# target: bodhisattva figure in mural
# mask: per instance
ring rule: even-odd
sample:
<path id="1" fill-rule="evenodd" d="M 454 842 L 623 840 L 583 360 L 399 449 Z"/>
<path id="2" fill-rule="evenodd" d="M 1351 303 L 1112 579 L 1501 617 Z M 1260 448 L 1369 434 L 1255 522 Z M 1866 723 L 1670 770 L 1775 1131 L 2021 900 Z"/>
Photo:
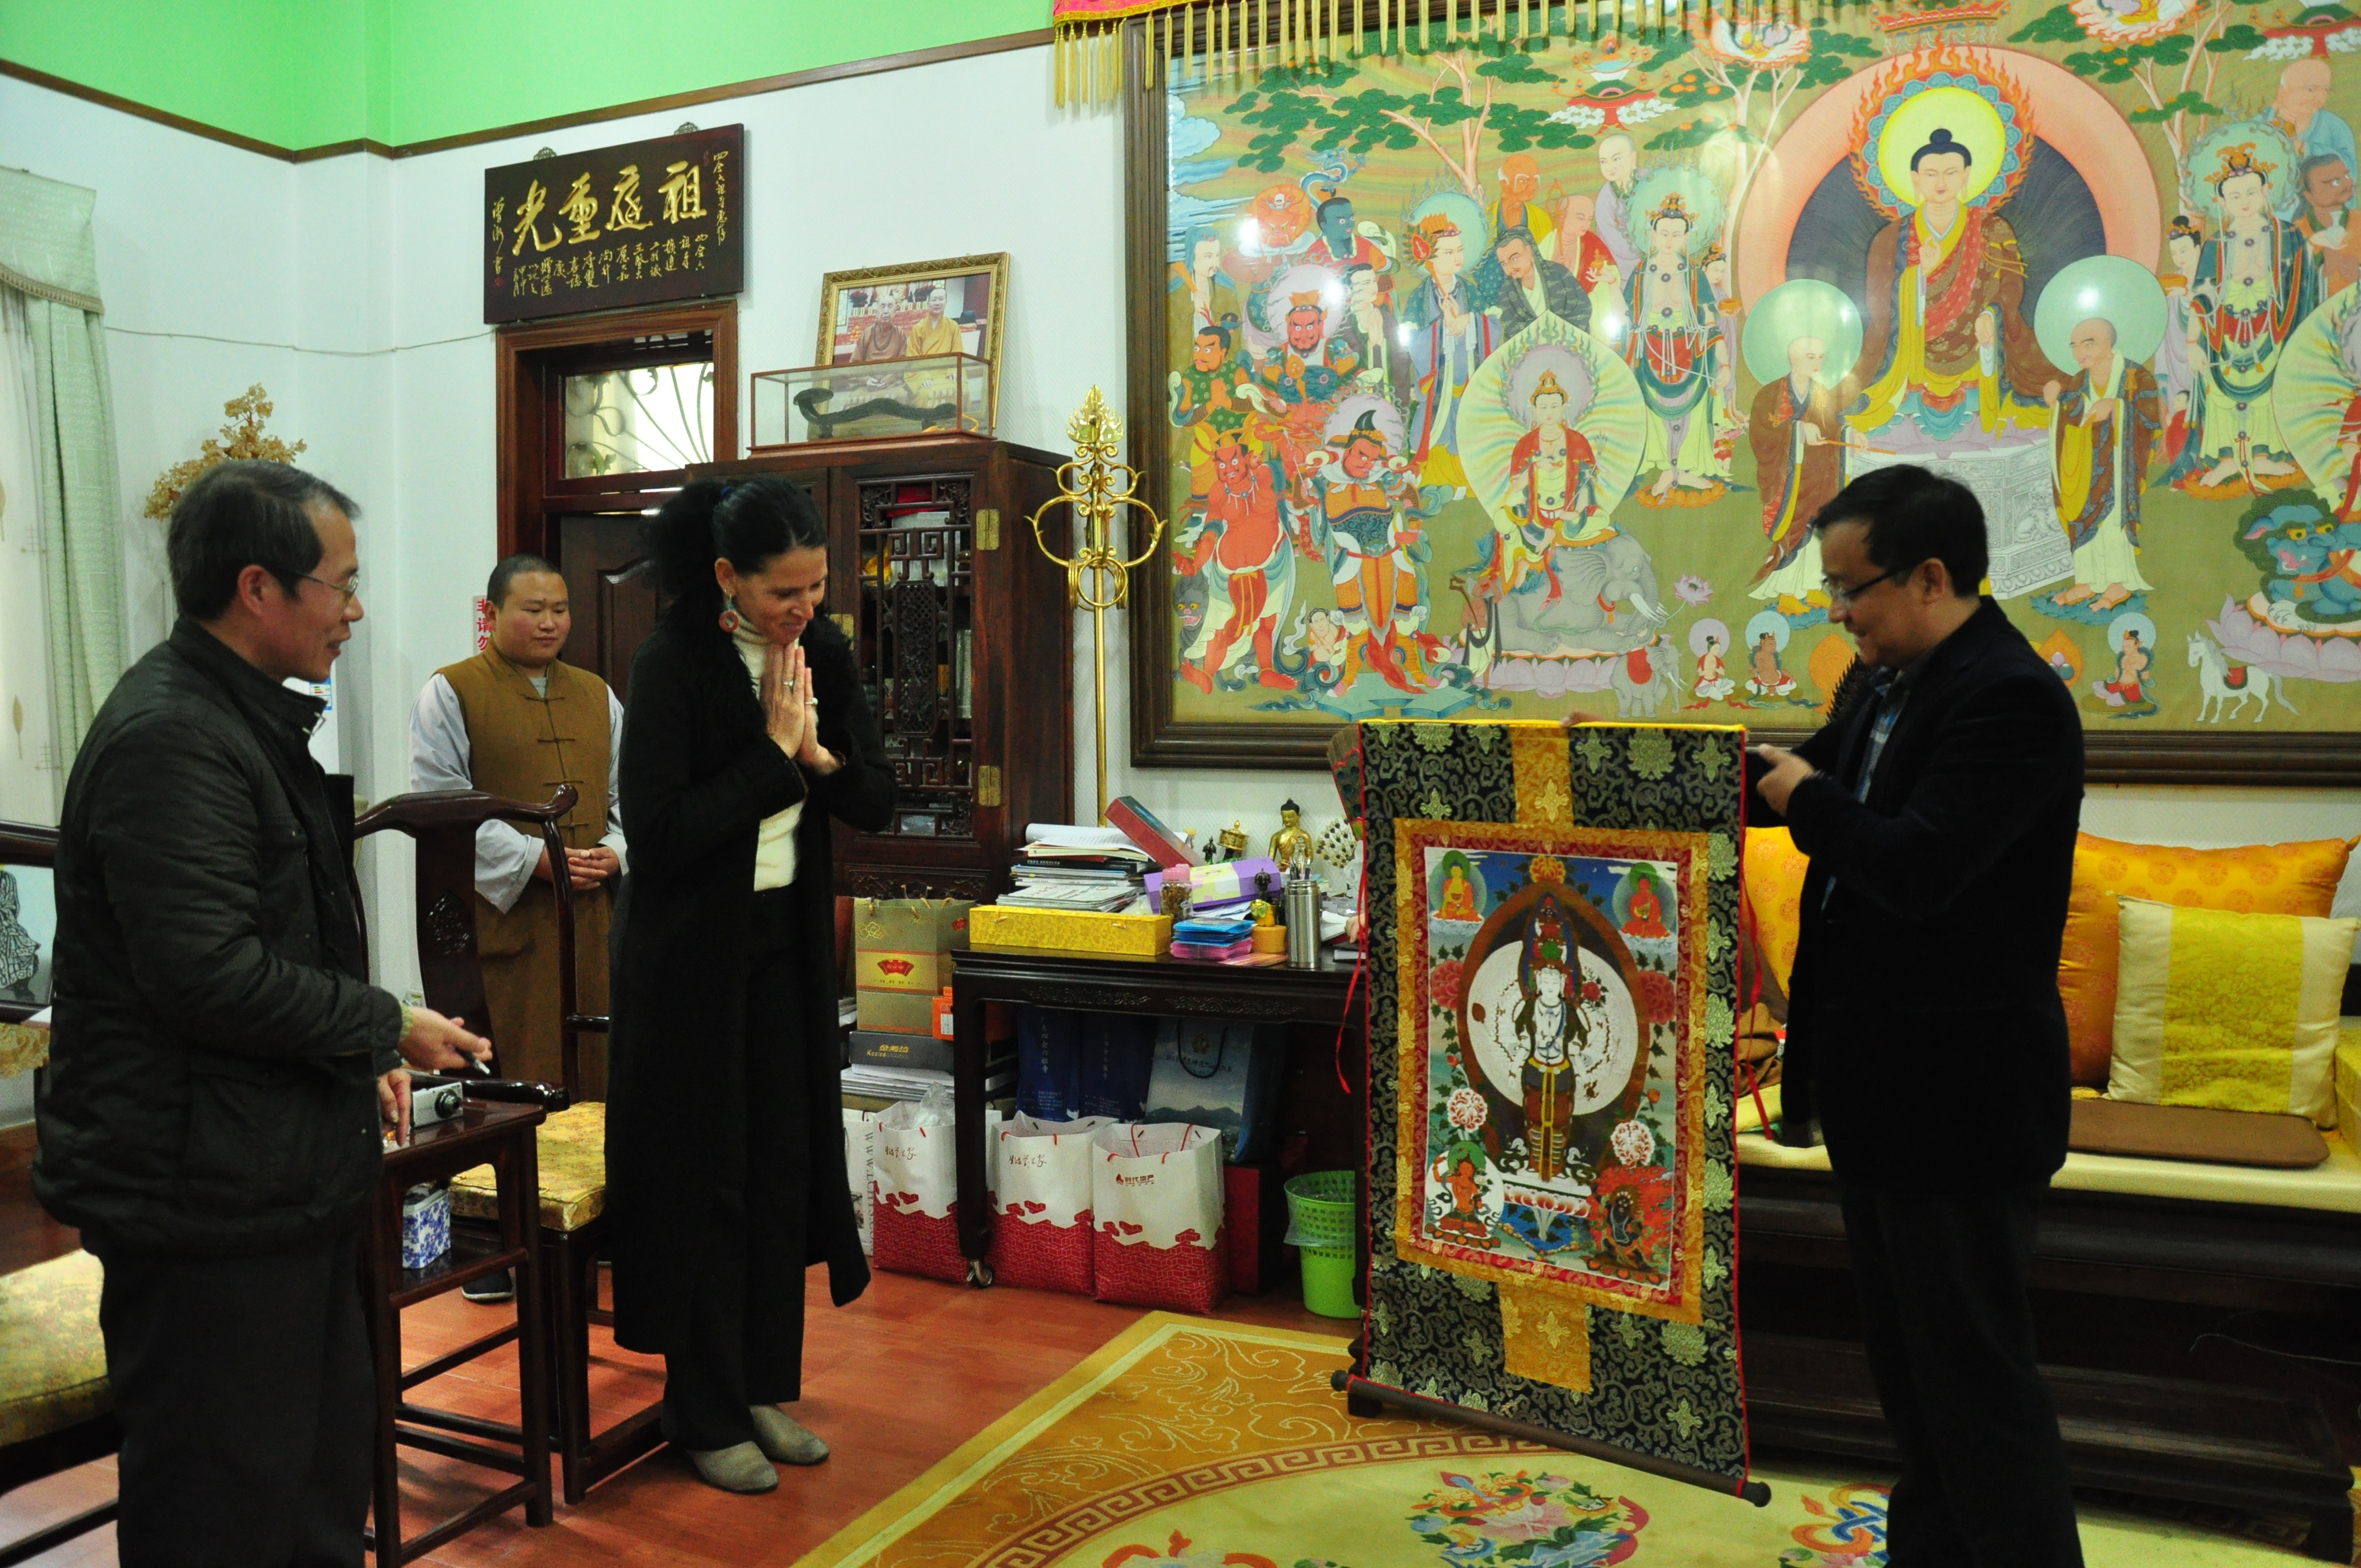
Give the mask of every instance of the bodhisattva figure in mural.
<path id="1" fill-rule="evenodd" d="M 1624 286 L 1631 327 L 1624 350 L 1653 420 L 1641 467 L 1661 465 L 1661 474 L 1648 493 L 1662 499 L 1675 485 L 1692 489 L 1712 488 L 1718 482 L 1710 394 L 1721 371 L 1721 324 L 1718 301 L 1688 254 L 1694 218 L 1677 192 L 1646 215 L 1650 249 Z"/>
<path id="2" fill-rule="evenodd" d="M 1468 481 L 1458 451 L 1457 422 L 1467 382 L 1494 346 L 1491 317 L 1484 311 L 1464 272 L 1466 263 L 1466 241 L 1448 214 L 1437 211 L 1413 225 L 1410 236 L 1411 257 L 1426 274 L 1403 312 L 1401 323 L 1411 329 L 1413 364 L 1418 381 L 1410 435 L 1420 485 L 1448 487 L 1455 495 L 1464 494 Z"/>
<path id="3" fill-rule="evenodd" d="M 1220 436 L 1213 453 L 1217 479 L 1205 502 L 1202 523 L 1190 548 L 1174 551 L 1175 574 L 1185 577 L 1202 575 L 1214 598 L 1211 612 L 1221 619 L 1200 662 L 1183 658 L 1180 672 L 1202 691 L 1209 692 L 1249 641 L 1263 685 L 1292 691 L 1295 682 L 1276 670 L 1274 635 L 1286 613 L 1292 580 L 1290 542 L 1275 488 L 1269 460 L 1255 452 L 1241 431 Z M 1225 598 L 1229 610 L 1223 618 L 1220 606 Z"/>
<path id="4" fill-rule="evenodd" d="M 2044 388 L 2045 400 L 2053 411 L 2054 487 L 2059 515 L 2073 550 L 2074 585 L 2054 595 L 2059 605 L 2088 603 L 2093 610 L 2110 610 L 2136 594 L 2151 590 L 2137 564 L 2141 499 L 2154 440 L 2160 426 L 2158 386 L 2153 375 L 2120 354 L 2114 324 L 2095 316 L 2075 324 L 2069 342 L 2080 372 L 2069 382 L 2051 381 Z"/>
<path id="5" fill-rule="evenodd" d="M 1752 598 L 1773 600 L 1783 615 L 1800 616 L 1828 602 L 1822 586 L 1818 540 L 1808 525 L 1813 516 L 1843 487 L 1843 446 L 1863 439 L 1842 420 L 1842 392 L 1823 378 L 1827 347 L 1817 336 L 1798 336 L 1788 345 L 1788 376 L 1758 390 L 1752 408 L 1748 433 L 1755 457 L 1769 551 L 1750 591 Z"/>
<path id="6" fill-rule="evenodd" d="M 1564 588 L 1552 565 L 1559 546 L 1596 544 L 1616 533 L 1597 492 L 1597 462 L 1588 440 L 1566 422 L 1567 393 L 1554 373 L 1543 372 L 1530 400 L 1532 423 L 1513 448 L 1509 475 L 1513 499 L 1509 506 L 1518 526 L 1498 529 L 1493 561 L 1480 581 L 1480 591 L 1494 599 L 1516 592 L 1537 569 L 1549 575 L 1548 604 L 1555 604 Z"/>
<path id="7" fill-rule="evenodd" d="M 1418 510 L 1419 489 L 1405 460 L 1395 453 L 1371 410 L 1305 461 L 1309 482 L 1318 499 L 1321 535 L 1348 641 L 1338 690 L 1349 688 L 1365 666 L 1397 689 L 1417 693 L 1435 685 L 1425 661 L 1441 645 L 1423 632 L 1428 609 Z"/>
<path id="8" fill-rule="evenodd" d="M 2270 395 L 2279 351 L 2289 334 L 2316 303 L 2316 255 L 2292 226 L 2275 216 L 2270 197 L 2272 166 L 2244 143 L 2223 148 L 2210 179 L 2219 218 L 2216 235 L 2202 247 L 2191 291 L 2191 357 L 2202 375 L 2197 443 L 2202 469 L 2192 483 L 2202 493 L 2239 485 L 2260 491 L 2293 483 L 2301 477 L 2279 431 Z"/>
<path id="9" fill-rule="evenodd" d="M 2034 429 L 2046 421 L 2039 390 L 2054 375 L 2021 311 L 2026 275 L 2015 234 L 2007 220 L 1964 199 L 1996 173 L 1974 170 L 1972 150 L 1948 129 L 1937 127 L 1909 159 L 1914 209 L 1881 230 L 1870 247 L 1862 354 L 1863 403 L 1851 418 L 1857 427 L 1872 433 L 1906 417 L 1928 441 L 1948 444 L 1979 430 L 1988 438 L 2009 427 Z"/>
<path id="10" fill-rule="evenodd" d="M 1520 999 L 1511 1020 L 1523 1058 L 1521 1070 L 1528 1165 L 1537 1179 L 1547 1184 L 1567 1174 L 1568 1138 L 1577 1088 L 1575 1057 L 1589 1025 L 1576 986 L 1596 990 L 1595 982 L 1582 982 L 1565 914 L 1554 898 L 1544 897 L 1537 906 L 1520 967 Z"/>

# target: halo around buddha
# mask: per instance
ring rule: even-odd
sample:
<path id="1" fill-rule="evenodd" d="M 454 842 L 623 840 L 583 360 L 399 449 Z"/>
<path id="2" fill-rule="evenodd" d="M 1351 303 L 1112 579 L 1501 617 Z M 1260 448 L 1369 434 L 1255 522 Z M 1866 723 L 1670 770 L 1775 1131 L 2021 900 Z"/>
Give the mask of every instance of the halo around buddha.
<path id="1" fill-rule="evenodd" d="M 1746 314 L 1741 346 L 1747 367 L 1760 384 L 1768 385 L 1788 375 L 1788 349 L 1796 338 L 1818 337 L 1827 352 L 1822 378 L 1832 386 L 1851 370 L 1861 350 L 1862 323 L 1858 306 L 1834 284 L 1813 279 L 1795 279 L 1776 286 L 1759 298 Z"/>
<path id="2" fill-rule="evenodd" d="M 2206 215 L 2208 235 L 2218 232 L 2219 207 L 2214 182 L 2233 158 L 2242 158 L 2263 174 L 2268 187 L 2267 201 L 2274 210 L 2284 210 L 2297 199 L 2296 175 L 2302 158 L 2301 149 L 2271 120 L 2242 121 L 2218 127 L 2201 139 L 2190 153 L 2181 189 L 2182 201 L 2188 211 Z"/>
<path id="3" fill-rule="evenodd" d="M 2157 353 L 2166 327 L 2167 304 L 2161 285 L 2149 269 L 2126 258 L 2104 255 L 2083 258 L 2059 269 L 2044 287 L 2035 311 L 2035 331 L 2041 348 L 2052 365 L 2070 371 L 2076 366 L 2070 348 L 2070 334 L 2081 322 L 2095 317 L 2108 321 L 2116 329 L 2116 348 L 2129 363 L 2145 364 Z"/>
<path id="4" fill-rule="evenodd" d="M 1686 252 L 1694 258 L 1720 237 L 1725 208 L 1720 190 L 1703 170 L 1686 165 L 1664 165 L 1643 171 L 1635 182 L 1628 211 L 1630 237 L 1643 257 L 1653 247 L 1652 231 L 1657 215 L 1676 205 L 1681 215 L 1688 220 Z"/>
<path id="5" fill-rule="evenodd" d="M 2030 150 L 2014 103 L 1998 87 L 1964 72 L 1938 71 L 1921 80 L 1903 82 L 1882 101 L 1869 121 L 1861 152 L 1855 160 L 1873 200 L 1893 214 L 1915 209 L 1919 204 L 1911 167 L 1913 157 L 1943 129 L 1971 158 L 1960 198 L 1964 204 L 1981 205 L 1998 182 L 2004 193 L 2022 173 Z"/>
<path id="6" fill-rule="evenodd" d="M 2120 649 L 2123 636 L 2127 631 L 2135 632 L 2143 647 L 2153 651 L 2157 646 L 2157 630 L 2153 620 L 2143 613 L 2133 611 L 2119 615 L 2109 623 L 2106 634 L 2107 644 L 2111 652 Z"/>
<path id="7" fill-rule="evenodd" d="M 1702 657 L 1705 652 L 1706 641 L 1708 636 L 1719 640 L 1722 657 L 1727 658 L 1730 652 L 1731 640 L 1730 631 L 1726 624 L 1718 619 L 1707 618 L 1695 622 L 1689 630 L 1688 643 L 1692 654 Z"/>
<path id="8" fill-rule="evenodd" d="M 1792 636 L 1792 628 L 1788 620 L 1774 609 L 1766 609 L 1759 612 L 1747 622 L 1743 635 L 1745 649 L 1751 652 L 1761 636 L 1767 631 L 1773 636 L 1775 648 L 1784 652 Z"/>
<path id="9" fill-rule="evenodd" d="M 1483 206 L 1476 198 L 1459 191 L 1444 191 L 1427 196 L 1413 207 L 1403 228 L 1404 235 L 1431 214 L 1440 212 L 1447 215 L 1462 238 L 1470 269 L 1489 243 L 1488 226 Z"/>

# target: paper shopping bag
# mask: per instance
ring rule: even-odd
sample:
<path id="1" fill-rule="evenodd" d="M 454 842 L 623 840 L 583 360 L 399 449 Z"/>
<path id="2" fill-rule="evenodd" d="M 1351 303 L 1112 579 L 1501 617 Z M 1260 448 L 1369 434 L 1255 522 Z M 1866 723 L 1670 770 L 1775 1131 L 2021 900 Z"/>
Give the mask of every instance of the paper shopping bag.
<path id="1" fill-rule="evenodd" d="M 1093 1292 L 1092 1135 L 1110 1123 L 1104 1116 L 1054 1123 L 1021 1114 L 994 1132 L 993 1154 L 997 1171 L 994 1227 L 989 1257 L 997 1283 L 1088 1294 Z"/>
<path id="2" fill-rule="evenodd" d="M 1101 1129 L 1093 1138 L 1093 1293 L 1097 1299 L 1202 1313 L 1218 1304 L 1227 1286 L 1227 1255 L 1223 1234 L 1224 1186 L 1219 1135 L 1213 1128 L 1185 1124 L 1117 1124 Z"/>
<path id="3" fill-rule="evenodd" d="M 878 1122 L 874 1171 L 873 1260 L 876 1268 L 956 1281 L 966 1279 L 967 1265 L 959 1246 L 953 1125 L 950 1116 L 919 1102 L 903 1102 L 888 1108 Z"/>

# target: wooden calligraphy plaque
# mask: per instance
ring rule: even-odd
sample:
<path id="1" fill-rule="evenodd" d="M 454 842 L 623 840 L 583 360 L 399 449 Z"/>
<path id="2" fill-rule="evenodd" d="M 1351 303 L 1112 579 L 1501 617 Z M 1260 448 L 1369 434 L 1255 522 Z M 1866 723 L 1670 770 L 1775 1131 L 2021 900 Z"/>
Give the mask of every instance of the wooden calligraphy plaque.
<path id="1" fill-rule="evenodd" d="M 744 228 L 740 194 L 744 189 L 744 126 L 733 126 L 547 158 L 485 170 L 485 322 L 503 323 L 626 306 L 733 294 L 741 290 L 744 271 Z"/>

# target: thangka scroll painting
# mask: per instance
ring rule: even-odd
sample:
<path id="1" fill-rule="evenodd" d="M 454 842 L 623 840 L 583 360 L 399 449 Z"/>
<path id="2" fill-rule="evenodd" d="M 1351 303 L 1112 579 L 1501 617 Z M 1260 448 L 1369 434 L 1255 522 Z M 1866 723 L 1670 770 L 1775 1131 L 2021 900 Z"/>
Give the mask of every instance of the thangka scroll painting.
<path id="1" fill-rule="evenodd" d="M 1170 569 L 1147 587 L 1137 700 L 1143 757 L 1269 766 L 1314 762 L 1327 725 L 1367 718 L 1686 718 L 1795 733 L 1817 726 L 1852 648 L 1830 618 L 1810 517 L 1850 479 L 1896 462 L 1933 466 L 1980 497 L 1991 538 L 1990 589 L 2053 668 L 2092 731 L 2094 776 L 2361 773 L 2361 227 L 2355 207 L 2361 20 L 2352 10 L 2247 0 L 1878 0 L 1851 4 L 1273 5 L 1274 32 L 1232 4 L 1097 0 L 1060 6 L 1076 28 L 1154 11 L 1135 71 L 1134 355 L 1156 362 L 1133 390 L 1164 415 L 1154 496 L 1170 528 Z"/>
<path id="2" fill-rule="evenodd" d="M 1733 728 L 1371 721 L 1357 726 L 1369 907 L 1370 1307 L 1365 1376 L 1373 1381 L 1742 1481 L 1748 1448 L 1737 1352 L 1733 1120 L 1742 731 Z"/>

